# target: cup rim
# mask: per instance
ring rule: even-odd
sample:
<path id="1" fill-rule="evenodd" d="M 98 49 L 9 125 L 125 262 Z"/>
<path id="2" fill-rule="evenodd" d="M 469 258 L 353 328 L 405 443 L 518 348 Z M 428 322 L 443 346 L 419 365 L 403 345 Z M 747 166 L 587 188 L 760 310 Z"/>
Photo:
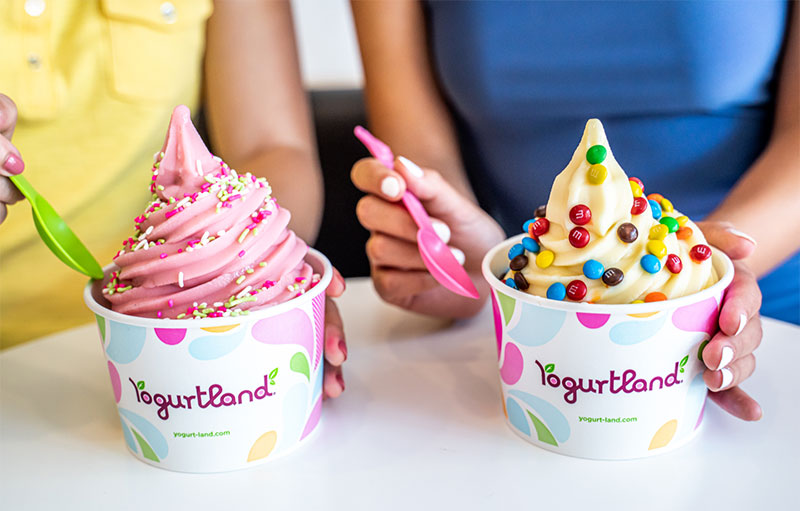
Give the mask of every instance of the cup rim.
<path id="1" fill-rule="evenodd" d="M 558 301 L 534 295 L 509 287 L 491 271 L 491 263 L 500 252 L 506 252 L 513 245 L 521 241 L 527 234 L 523 233 L 507 239 L 489 250 L 482 260 L 481 271 L 484 278 L 493 289 L 521 301 L 545 308 L 582 313 L 609 314 L 634 314 L 664 311 L 698 303 L 706 299 L 720 295 L 731 284 L 734 274 L 734 267 L 729 257 L 716 246 L 712 253 L 712 263 L 721 273 L 720 279 L 712 285 L 698 292 L 677 298 L 661 301 L 637 304 L 593 304 L 586 302 Z"/>
<path id="2" fill-rule="evenodd" d="M 312 300 L 321 293 L 325 292 L 332 279 L 332 265 L 326 256 L 310 247 L 306 257 L 322 266 L 323 271 L 320 281 L 306 293 L 282 303 L 266 307 L 253 311 L 246 315 L 215 318 L 183 319 L 157 318 L 145 318 L 116 312 L 100 304 L 92 294 L 92 288 L 99 281 L 90 279 L 84 288 L 83 295 L 84 302 L 91 311 L 107 319 L 131 325 L 154 328 L 204 328 L 228 325 L 235 322 L 240 323 L 247 321 L 254 321 L 278 315 L 302 305 L 308 301 Z M 103 267 L 104 275 L 114 267 L 113 263 Z"/>

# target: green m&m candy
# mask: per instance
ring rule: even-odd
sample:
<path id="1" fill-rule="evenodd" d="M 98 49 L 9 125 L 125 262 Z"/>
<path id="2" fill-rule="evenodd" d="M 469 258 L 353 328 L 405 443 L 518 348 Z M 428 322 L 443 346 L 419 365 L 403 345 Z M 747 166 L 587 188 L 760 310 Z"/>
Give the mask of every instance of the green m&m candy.
<path id="1" fill-rule="evenodd" d="M 586 154 L 586 158 L 589 163 L 593 165 L 601 163 L 604 161 L 607 155 L 607 151 L 605 147 L 601 145 L 594 145 L 589 148 Z"/>
<path id="2" fill-rule="evenodd" d="M 680 227 L 678 222 L 675 218 L 664 216 L 658 221 L 662 224 L 668 227 L 670 233 L 676 232 Z"/>

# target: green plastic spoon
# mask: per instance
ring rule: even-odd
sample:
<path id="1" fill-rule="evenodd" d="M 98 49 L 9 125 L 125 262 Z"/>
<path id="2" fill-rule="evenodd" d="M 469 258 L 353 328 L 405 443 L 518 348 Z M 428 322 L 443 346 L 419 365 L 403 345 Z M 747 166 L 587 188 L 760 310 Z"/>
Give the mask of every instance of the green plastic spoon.
<path id="1" fill-rule="evenodd" d="M 103 279 L 103 273 L 102 268 L 85 246 L 46 200 L 33 187 L 22 175 L 8 177 L 27 199 L 31 206 L 35 226 L 41 238 L 53 253 L 68 266 L 94 279 Z"/>

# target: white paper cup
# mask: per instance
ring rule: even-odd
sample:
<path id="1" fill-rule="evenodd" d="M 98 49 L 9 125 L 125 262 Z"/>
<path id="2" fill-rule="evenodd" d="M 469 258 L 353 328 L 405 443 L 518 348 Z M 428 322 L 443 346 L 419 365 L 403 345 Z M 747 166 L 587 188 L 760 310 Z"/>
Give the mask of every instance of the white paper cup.
<path id="1" fill-rule="evenodd" d="M 694 437 L 702 421 L 707 391 L 702 378 L 704 366 L 699 356 L 703 343 L 711 338 L 716 330 L 721 297 L 733 278 L 733 264 L 721 250 L 714 250 L 712 262 L 721 279 L 712 286 L 695 294 L 671 300 L 639 304 L 594 304 L 550 300 L 513 289 L 499 279 L 508 269 L 507 251 L 525 235 L 518 235 L 493 248 L 483 259 L 482 272 L 492 289 L 492 302 L 505 415 L 512 430 L 534 445 L 565 455 L 597 459 L 632 459 L 665 452 L 683 445 Z"/>
<path id="2" fill-rule="evenodd" d="M 292 450 L 314 430 L 321 418 L 325 293 L 332 277 L 332 267 L 327 257 L 310 248 L 306 260 L 321 277 L 320 282 L 306 293 L 287 302 L 255 311 L 243 316 L 189 320 L 150 319 L 121 314 L 108 309 L 99 282 L 89 282 L 84 291 L 84 300 L 96 316 L 126 445 L 137 458 L 151 465 L 182 472 L 218 472 L 240 469 L 271 460 Z"/>

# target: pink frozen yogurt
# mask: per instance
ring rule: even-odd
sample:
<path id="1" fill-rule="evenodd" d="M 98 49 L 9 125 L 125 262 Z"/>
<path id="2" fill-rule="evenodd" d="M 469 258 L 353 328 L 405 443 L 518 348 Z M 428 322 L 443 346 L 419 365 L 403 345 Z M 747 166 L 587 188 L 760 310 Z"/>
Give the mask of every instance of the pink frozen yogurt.
<path id="1" fill-rule="evenodd" d="M 188 107 L 181 105 L 173 111 L 164 147 L 155 157 L 151 187 L 153 198 L 143 213 L 135 219 L 135 234 L 123 242 L 123 248 L 114 258 L 115 269 L 107 276 L 103 291 L 114 311 L 135 316 L 180 319 L 186 318 L 236 316 L 257 308 L 283 302 L 303 293 L 315 284 L 319 277 L 304 260 L 308 247 L 288 226 L 291 215 L 288 210 L 279 207 L 266 180 L 247 173 L 240 174 L 209 152 L 193 125 Z"/>

